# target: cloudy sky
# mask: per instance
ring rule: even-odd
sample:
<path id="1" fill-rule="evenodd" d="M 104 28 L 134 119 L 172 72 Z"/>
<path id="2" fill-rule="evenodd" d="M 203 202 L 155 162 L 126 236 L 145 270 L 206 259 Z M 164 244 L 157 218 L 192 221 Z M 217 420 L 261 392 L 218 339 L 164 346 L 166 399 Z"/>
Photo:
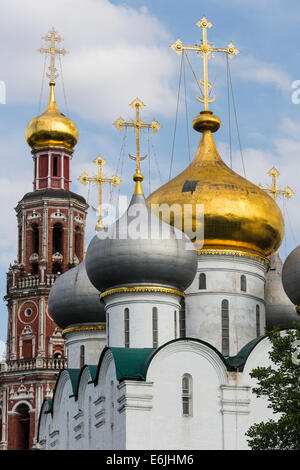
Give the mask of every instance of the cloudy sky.
<path id="1" fill-rule="evenodd" d="M 297 102 L 300 76 L 300 45 L 299 24 L 300 6 L 297 0 L 235 0 L 186 0 L 182 2 L 174 0 L 64 0 L 2 0 L 0 4 L 0 80 L 6 84 L 6 104 L 0 104 L 0 155 L 2 166 L 0 177 L 1 216 L 0 251 L 0 290 L 1 300 L 5 292 L 7 267 L 16 257 L 17 248 L 15 206 L 25 192 L 32 190 L 33 168 L 30 150 L 24 139 L 24 133 L 27 123 L 45 108 L 48 98 L 48 81 L 42 79 L 45 59 L 36 51 L 43 43 L 41 38 L 53 26 L 64 38 L 63 46 L 71 53 L 62 58 L 63 82 L 58 61 L 57 68 L 61 76 L 57 79 L 56 94 L 59 108 L 76 122 L 80 136 L 72 163 L 73 190 L 89 198 L 89 204 L 96 204 L 95 187 L 88 190 L 76 181 L 82 171 L 94 172 L 92 161 L 99 153 L 107 160 L 106 171 L 108 176 L 118 169 L 123 182 L 119 192 L 123 195 L 130 194 L 134 163 L 125 156 L 135 151 L 133 137 L 130 132 L 121 134 L 111 125 L 120 115 L 127 120 L 133 117 L 129 104 L 137 95 L 147 106 L 143 111 L 144 120 L 158 119 L 163 128 L 154 136 L 144 135 L 142 153 L 148 153 L 150 157 L 144 164 L 145 181 L 144 188 L 147 194 L 166 181 L 169 177 L 177 99 L 180 59 L 169 47 L 178 37 L 187 45 L 193 45 L 201 39 L 201 30 L 194 24 L 204 15 L 215 25 L 208 32 L 209 40 L 217 47 L 226 47 L 231 40 L 241 52 L 230 63 L 237 114 L 247 178 L 256 183 L 269 184 L 268 170 L 275 165 L 281 173 L 279 183 L 284 189 L 288 184 L 297 194 L 288 202 L 278 201 L 286 217 L 286 236 L 280 251 L 282 259 L 300 242 L 300 216 L 298 208 L 300 199 L 300 106 Z M 200 137 L 191 127 L 191 122 L 201 108 L 195 97 L 197 90 L 193 76 L 187 65 L 186 70 L 186 88 L 182 81 L 172 176 L 186 167 L 189 161 L 186 115 L 187 110 L 191 156 L 195 153 Z M 222 157 L 229 164 L 229 126 L 227 98 L 226 61 L 218 54 L 209 61 L 210 80 L 217 76 L 215 87 L 217 99 L 210 107 L 222 119 L 222 127 L 215 137 Z M 242 174 L 241 157 L 233 113 L 231 108 L 233 169 Z M 0 339 L 6 339 L 7 315 L 5 303 L 0 301 Z M 92 238 L 96 215 L 91 211 L 88 218 L 87 243 Z M 199 56 L 191 54 L 190 58 L 197 75 L 201 76 L 201 61 Z"/>

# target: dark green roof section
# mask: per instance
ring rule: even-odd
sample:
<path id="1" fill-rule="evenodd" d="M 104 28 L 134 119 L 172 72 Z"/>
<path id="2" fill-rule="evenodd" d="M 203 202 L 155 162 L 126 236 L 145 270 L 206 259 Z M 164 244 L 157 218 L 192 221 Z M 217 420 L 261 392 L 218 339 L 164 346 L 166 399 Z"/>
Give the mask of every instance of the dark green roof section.
<path id="1" fill-rule="evenodd" d="M 237 355 L 225 358 L 225 361 L 230 370 L 234 370 L 239 369 L 237 370 L 243 371 L 246 362 L 250 354 L 255 347 L 260 341 L 266 337 L 265 335 L 257 337 L 248 343 L 241 349 Z"/>
<path id="2" fill-rule="evenodd" d="M 87 365 L 88 368 L 91 376 L 91 381 L 94 382 L 96 377 L 98 366 L 96 365 Z"/>
<path id="3" fill-rule="evenodd" d="M 78 383 L 80 377 L 81 369 L 70 369 L 68 368 L 64 370 L 69 374 L 73 392 L 74 395 L 76 395 Z"/>
<path id="4" fill-rule="evenodd" d="M 46 399 L 45 398 L 44 403 L 48 403 L 48 411 L 47 409 L 46 413 L 51 413 L 52 411 L 53 404 L 53 400 L 49 399 Z"/>
<path id="5" fill-rule="evenodd" d="M 114 358 L 117 378 L 119 381 L 127 379 L 144 380 L 146 379 L 147 368 L 149 360 L 156 349 L 152 348 L 123 348 L 109 347 L 112 353 Z"/>

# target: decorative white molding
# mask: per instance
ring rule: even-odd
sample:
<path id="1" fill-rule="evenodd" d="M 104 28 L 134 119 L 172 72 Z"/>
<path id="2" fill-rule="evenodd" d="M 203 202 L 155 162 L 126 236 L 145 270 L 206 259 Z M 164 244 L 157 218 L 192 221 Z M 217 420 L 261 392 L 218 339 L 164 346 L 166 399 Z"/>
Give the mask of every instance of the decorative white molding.
<path id="1" fill-rule="evenodd" d="M 61 253 L 57 252 L 56 253 L 52 255 L 52 261 L 63 261 L 63 255 Z"/>
<path id="2" fill-rule="evenodd" d="M 60 209 L 56 209 L 58 210 L 50 215 L 50 220 L 58 219 L 61 220 L 66 221 L 66 219 L 67 219 L 65 214 L 61 213 Z"/>
<path id="3" fill-rule="evenodd" d="M 83 217 L 82 219 L 79 215 L 75 215 L 77 216 L 74 216 L 74 223 L 77 223 L 84 226 L 85 225 L 85 221 Z"/>
<path id="4" fill-rule="evenodd" d="M 40 219 L 42 218 L 41 214 L 36 212 L 35 208 L 32 213 L 27 217 L 27 222 Z"/>

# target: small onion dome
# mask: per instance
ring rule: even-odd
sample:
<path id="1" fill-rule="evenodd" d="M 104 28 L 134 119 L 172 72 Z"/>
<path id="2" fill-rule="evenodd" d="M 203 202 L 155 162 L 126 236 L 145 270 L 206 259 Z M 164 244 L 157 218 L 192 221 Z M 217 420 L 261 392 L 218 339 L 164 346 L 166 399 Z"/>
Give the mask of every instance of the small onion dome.
<path id="1" fill-rule="evenodd" d="M 90 282 L 85 269 L 85 260 L 77 266 L 64 273 L 57 278 L 50 291 L 48 302 L 49 312 L 54 321 L 59 327 L 63 329 L 71 325 L 86 323 L 105 323 L 105 313 L 103 304 L 100 302 L 99 293 Z"/>
<path id="2" fill-rule="evenodd" d="M 46 109 L 43 114 L 32 119 L 29 123 L 25 132 L 25 137 L 28 144 L 30 146 L 34 149 L 45 147 L 64 147 L 72 150 L 78 140 L 78 131 L 76 126 L 73 121 L 60 112 L 56 104 L 54 89 L 55 83 L 50 81 L 50 95 L 49 102 Z"/>
<path id="3" fill-rule="evenodd" d="M 300 312 L 300 246 L 298 246 L 290 253 L 285 262 L 283 266 L 282 275 L 282 280 L 284 289 L 287 295 L 291 301 L 296 307 L 297 311 Z"/>
<path id="4" fill-rule="evenodd" d="M 275 201 L 262 189 L 236 173 L 224 163 L 217 150 L 212 133 L 219 129 L 221 120 L 210 111 L 203 111 L 193 120 L 193 126 L 195 130 L 202 133 L 201 140 L 194 159 L 184 171 L 152 193 L 147 200 L 151 208 L 154 203 L 158 209 L 160 204 L 167 204 L 178 208 L 178 215 L 174 209 L 174 225 L 183 228 L 188 235 L 191 226 L 195 232 L 197 212 L 197 205 L 203 205 L 204 217 L 204 243 L 200 245 L 195 241 L 196 248 L 199 253 L 223 253 L 243 254 L 264 259 L 276 251 L 280 245 L 284 234 L 284 221 L 280 210 Z"/>
<path id="5" fill-rule="evenodd" d="M 266 326 L 267 330 L 271 330 L 276 326 L 280 328 L 287 329 L 293 327 L 293 322 L 299 320 L 297 313 L 293 304 L 287 296 L 283 288 L 282 281 L 282 263 L 278 251 L 271 256 L 268 271 L 266 275 L 265 293 L 266 311 Z"/>
<path id="6" fill-rule="evenodd" d="M 145 199 L 140 182 L 143 177 L 137 174 L 133 176 L 136 183 L 136 188 L 126 213 L 117 221 L 105 230 L 98 233 L 92 240 L 88 248 L 86 256 L 86 270 L 92 284 L 101 292 L 113 288 L 130 285 L 171 287 L 183 291 L 190 285 L 196 275 L 197 265 L 197 256 L 193 245 L 188 237 L 179 230 L 170 226 L 156 217 L 150 210 Z"/>

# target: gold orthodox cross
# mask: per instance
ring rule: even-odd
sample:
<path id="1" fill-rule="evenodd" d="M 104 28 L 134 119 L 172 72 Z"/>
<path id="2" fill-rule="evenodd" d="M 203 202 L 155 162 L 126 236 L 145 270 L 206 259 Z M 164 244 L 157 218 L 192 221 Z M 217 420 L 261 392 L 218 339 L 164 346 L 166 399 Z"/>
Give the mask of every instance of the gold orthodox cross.
<path id="1" fill-rule="evenodd" d="M 263 186 L 259 184 L 259 187 L 269 193 L 274 200 L 275 202 L 279 195 L 283 195 L 284 196 L 288 199 L 290 199 L 294 194 L 293 190 L 288 186 L 283 190 L 280 190 L 277 185 L 277 179 L 280 175 L 279 171 L 274 167 L 269 170 L 268 175 L 272 177 L 272 183 L 271 187 L 267 188 L 263 188 Z"/>
<path id="2" fill-rule="evenodd" d="M 78 179 L 83 185 L 87 185 L 89 181 L 97 184 L 98 188 L 98 221 L 95 227 L 95 230 L 98 231 L 105 229 L 105 225 L 104 225 L 102 220 L 103 216 L 102 201 L 102 185 L 105 183 L 111 183 L 115 186 L 117 186 L 121 183 L 121 179 L 117 175 L 113 175 L 111 179 L 105 177 L 102 172 L 103 166 L 107 162 L 100 155 L 92 161 L 98 166 L 98 171 L 97 176 L 90 177 L 84 172 Z"/>
<path id="3" fill-rule="evenodd" d="M 154 120 L 149 124 L 143 122 L 140 118 L 140 110 L 146 105 L 137 97 L 130 105 L 136 112 L 135 120 L 131 122 L 125 122 L 122 117 L 118 118 L 113 124 L 117 130 L 122 131 L 124 128 L 129 127 L 135 129 L 136 139 L 136 156 L 129 155 L 130 158 L 136 161 L 136 174 L 141 176 L 140 165 L 140 161 L 145 159 L 148 156 L 146 155 L 142 157 L 140 155 L 140 133 L 142 129 L 152 129 L 152 132 L 155 133 L 160 130 L 161 126 L 158 122 Z"/>
<path id="4" fill-rule="evenodd" d="M 41 48 L 37 50 L 41 53 L 46 53 L 50 54 L 50 58 L 51 60 L 49 68 L 50 73 L 47 73 L 47 77 L 50 79 L 50 83 L 55 83 L 55 79 L 59 76 L 55 67 L 55 55 L 58 54 L 64 55 L 68 53 L 64 48 L 60 49 L 56 48 L 56 43 L 60 43 L 63 39 L 55 30 L 54 27 L 42 38 L 46 43 L 50 41 L 50 47 L 48 48 L 41 47 Z"/>
<path id="5" fill-rule="evenodd" d="M 196 23 L 197 26 L 202 28 L 202 40 L 200 46 L 184 46 L 179 38 L 173 45 L 169 46 L 179 55 L 186 50 L 196 51 L 201 53 L 203 60 L 203 79 L 200 79 L 200 82 L 203 87 L 203 92 L 202 90 L 199 84 L 198 84 L 202 94 L 202 98 L 196 95 L 198 100 L 204 104 L 204 110 L 208 110 L 208 104 L 215 100 L 216 96 L 209 98 L 212 87 L 211 83 L 208 80 L 208 67 L 207 62 L 209 54 L 216 52 L 224 52 L 228 54 L 231 58 L 235 55 L 239 53 L 239 50 L 235 48 L 232 43 L 228 44 L 228 48 L 217 48 L 213 47 L 207 40 L 207 28 L 210 28 L 214 25 L 208 21 L 204 16 L 201 20 Z"/>

